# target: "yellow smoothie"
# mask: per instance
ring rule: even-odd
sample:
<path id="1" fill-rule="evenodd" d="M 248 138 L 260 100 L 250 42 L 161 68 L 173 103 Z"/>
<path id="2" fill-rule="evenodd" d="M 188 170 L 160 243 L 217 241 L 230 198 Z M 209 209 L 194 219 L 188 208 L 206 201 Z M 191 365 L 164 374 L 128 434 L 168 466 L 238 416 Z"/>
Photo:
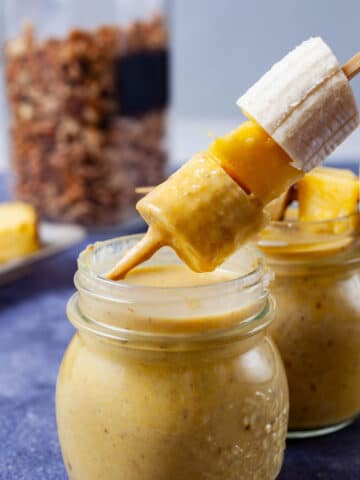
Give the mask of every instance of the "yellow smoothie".
<path id="1" fill-rule="evenodd" d="M 287 427 L 288 393 L 283 366 L 276 348 L 266 334 L 266 328 L 271 320 L 271 309 L 267 295 L 263 268 L 250 258 L 253 251 L 249 246 L 239 260 L 244 269 L 240 277 L 236 270 L 236 258 L 212 273 L 196 274 L 179 262 L 173 253 L 162 250 L 149 264 L 130 273 L 125 282 L 111 282 L 89 274 L 94 265 L 84 272 L 86 262 L 81 261 L 76 280 L 79 294 L 69 302 L 68 315 L 78 330 L 69 346 L 60 370 L 57 387 L 57 417 L 60 440 L 65 464 L 70 479 L 143 480 L 206 480 L 210 478 L 218 480 L 274 480 L 281 468 Z M 84 254 L 96 258 L 100 246 Z M 97 298 L 101 294 L 103 300 L 94 303 L 94 284 Z"/>
<path id="2" fill-rule="evenodd" d="M 162 265 L 143 267 L 139 267 L 129 273 L 126 279 L 127 284 L 163 288 L 186 287 L 192 287 L 201 286 L 228 281 L 237 277 L 235 273 L 220 269 L 214 272 L 196 273 L 188 268 L 183 264 L 175 264 L 171 265 Z"/>
<path id="3" fill-rule="evenodd" d="M 269 266 L 275 273 L 275 279 L 270 288 L 277 304 L 277 310 L 270 332 L 280 351 L 285 365 L 289 383 L 290 399 L 290 414 L 289 427 L 291 431 L 302 432 L 300 436 L 324 433 L 337 429 L 349 423 L 360 411 L 360 254 L 356 232 L 353 228 L 355 216 L 338 220 L 303 224 L 295 222 L 274 223 L 262 237 L 260 244 L 266 254 Z"/>

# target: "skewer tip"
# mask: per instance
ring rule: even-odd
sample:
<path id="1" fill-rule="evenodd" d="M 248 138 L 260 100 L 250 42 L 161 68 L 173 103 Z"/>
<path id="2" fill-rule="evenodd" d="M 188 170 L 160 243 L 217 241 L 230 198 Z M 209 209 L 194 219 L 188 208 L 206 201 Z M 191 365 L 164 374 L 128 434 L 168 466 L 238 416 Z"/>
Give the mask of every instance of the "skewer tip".
<path id="1" fill-rule="evenodd" d="M 125 278 L 126 274 L 141 263 L 151 258 L 162 245 L 161 239 L 157 232 L 150 228 L 144 236 L 134 247 L 127 251 L 117 264 L 108 272 L 103 276 L 107 279 L 116 281 Z"/>
<path id="2" fill-rule="evenodd" d="M 348 80 L 350 80 L 356 75 L 360 72 L 360 52 L 358 52 L 342 66 L 342 69 Z"/>

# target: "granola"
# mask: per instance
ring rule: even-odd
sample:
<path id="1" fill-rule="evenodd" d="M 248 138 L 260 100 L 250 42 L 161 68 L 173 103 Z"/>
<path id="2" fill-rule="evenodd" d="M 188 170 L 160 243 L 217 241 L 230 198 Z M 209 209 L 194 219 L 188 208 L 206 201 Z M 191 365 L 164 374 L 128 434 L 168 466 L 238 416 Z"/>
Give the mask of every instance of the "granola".
<path id="1" fill-rule="evenodd" d="M 162 17 L 155 17 L 148 21 L 134 22 L 126 27 L 104 26 L 94 31 L 72 30 L 63 38 L 48 38 L 41 42 L 37 40 L 32 26 L 27 24 L 19 37 L 8 42 L 5 49 L 7 93 L 11 112 L 12 163 L 14 168 L 16 197 L 34 205 L 41 217 L 57 221 L 75 222 L 90 225 L 112 224 L 125 219 L 132 211 L 137 198 L 134 189 L 137 185 L 152 185 L 163 181 L 167 155 L 164 146 L 166 123 L 166 85 L 154 86 L 147 84 L 149 75 L 139 80 L 144 83 L 144 92 L 163 88 L 155 103 L 147 102 L 128 111 L 126 107 L 133 98 L 137 101 L 137 91 L 128 93 L 122 85 L 138 85 L 139 78 L 126 78 L 126 60 L 136 64 L 130 74 L 140 76 L 143 67 L 142 58 L 146 59 L 148 68 L 155 68 L 152 59 L 164 55 L 162 68 L 166 67 L 167 36 Z"/>

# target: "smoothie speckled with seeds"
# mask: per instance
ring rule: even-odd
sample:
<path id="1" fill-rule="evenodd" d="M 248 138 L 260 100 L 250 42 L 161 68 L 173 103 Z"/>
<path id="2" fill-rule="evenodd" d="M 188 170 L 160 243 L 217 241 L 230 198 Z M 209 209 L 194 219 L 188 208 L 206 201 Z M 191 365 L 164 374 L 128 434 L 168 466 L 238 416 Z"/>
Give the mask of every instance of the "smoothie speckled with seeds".
<path id="1" fill-rule="evenodd" d="M 265 333 L 272 318 L 272 302 L 267 291 L 268 280 L 261 258 L 251 246 L 242 249 L 218 271 L 204 274 L 193 273 L 181 263 L 170 249 L 163 249 L 149 262 L 129 275 L 125 282 L 114 282 L 100 278 L 115 254 L 136 242 L 136 236 L 96 245 L 81 255 L 76 280 L 78 292 L 68 303 L 68 317 L 78 330 L 66 352 L 59 375 L 57 387 L 57 419 L 62 452 L 70 480 L 120 480 L 203 480 L 211 478 L 215 480 L 275 480 L 282 465 L 288 414 L 288 389 L 282 362 L 275 346 Z"/>
<path id="2" fill-rule="evenodd" d="M 260 244 L 266 254 L 269 267 L 275 272 L 275 279 L 271 286 L 271 291 L 276 301 L 277 307 L 275 318 L 270 328 L 270 332 L 280 350 L 287 372 L 290 394 L 290 415 L 289 426 L 291 436 L 310 436 L 336 430 L 350 423 L 360 411 L 360 254 L 355 226 L 360 219 L 355 215 L 329 221 L 302 223 L 295 220 L 287 222 L 274 222 L 264 233 Z"/>

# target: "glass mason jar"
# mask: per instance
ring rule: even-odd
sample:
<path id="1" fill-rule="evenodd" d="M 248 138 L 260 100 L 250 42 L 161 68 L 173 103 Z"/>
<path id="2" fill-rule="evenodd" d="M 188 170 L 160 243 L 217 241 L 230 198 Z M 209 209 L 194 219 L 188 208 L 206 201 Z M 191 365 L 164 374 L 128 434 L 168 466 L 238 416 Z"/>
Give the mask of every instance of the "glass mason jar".
<path id="1" fill-rule="evenodd" d="M 286 378 L 280 356 L 265 332 L 272 318 L 273 305 L 267 291 L 268 275 L 264 270 L 262 259 L 253 247 L 245 247 L 223 267 L 232 272 L 244 272 L 232 280 L 204 286 L 173 288 L 144 287 L 123 282 L 111 282 L 100 277 L 126 249 L 139 240 L 140 236 L 132 236 L 97 244 L 81 254 L 75 281 L 78 291 L 69 301 L 67 314 L 77 331 L 68 348 L 59 373 L 56 398 L 58 431 L 65 465 L 70 479 L 143 480 L 203 480 L 213 478 L 224 480 L 243 478 L 247 480 L 274 480 L 282 464 L 288 417 L 288 394 Z M 149 265 L 173 265 L 180 262 L 172 251 L 164 248 L 149 261 Z"/>
<path id="2" fill-rule="evenodd" d="M 276 300 L 277 310 L 270 332 L 281 353 L 288 377 L 290 397 L 289 437 L 300 437 L 313 436 L 332 432 L 349 424 L 360 411 L 360 256 L 358 224 L 360 219 L 356 215 L 329 221 L 301 223 L 296 221 L 274 222 L 265 230 L 259 243 L 266 255 L 269 267 L 275 272 L 275 280 L 272 284 L 271 291 Z"/>
<path id="3" fill-rule="evenodd" d="M 90 3 L 84 0 L 5 0 L 6 43 L 5 48 L 5 81 L 11 120 L 10 143 L 16 197 L 34 205 L 41 217 L 56 221 L 76 222 L 92 226 L 118 223 L 132 214 L 137 197 L 134 190 L 136 186 L 157 184 L 164 179 L 167 155 L 164 142 L 166 131 L 166 112 L 168 101 L 168 36 L 164 6 L 162 0 L 105 0 Z"/>

